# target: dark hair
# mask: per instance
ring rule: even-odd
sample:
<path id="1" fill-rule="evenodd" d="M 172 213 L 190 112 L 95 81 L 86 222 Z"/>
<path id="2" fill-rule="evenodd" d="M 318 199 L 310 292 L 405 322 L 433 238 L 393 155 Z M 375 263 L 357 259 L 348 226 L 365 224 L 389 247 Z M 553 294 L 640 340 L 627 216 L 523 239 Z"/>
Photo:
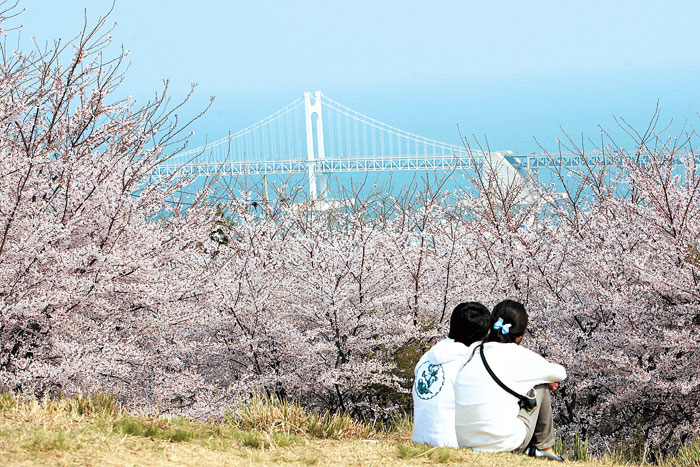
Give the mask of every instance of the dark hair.
<path id="1" fill-rule="evenodd" d="M 495 306 L 492 312 L 489 334 L 485 342 L 490 342 L 513 343 L 519 337 L 524 335 L 528 322 L 528 317 L 525 308 L 521 303 L 511 300 L 504 300 Z M 494 325 L 501 318 L 504 325 L 510 324 L 507 334 L 503 334 L 502 328 L 494 329 Z"/>
<path id="2" fill-rule="evenodd" d="M 468 302 L 461 303 L 455 307 L 451 315 L 449 337 L 468 346 L 477 341 L 482 340 L 487 334 L 491 324 L 491 317 L 487 308 L 479 302 Z"/>

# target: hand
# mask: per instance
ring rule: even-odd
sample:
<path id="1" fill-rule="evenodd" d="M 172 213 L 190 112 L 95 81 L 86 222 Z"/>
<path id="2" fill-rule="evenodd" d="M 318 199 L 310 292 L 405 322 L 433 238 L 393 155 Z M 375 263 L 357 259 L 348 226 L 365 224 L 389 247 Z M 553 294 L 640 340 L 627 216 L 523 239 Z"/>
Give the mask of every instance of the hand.
<path id="1" fill-rule="evenodd" d="M 559 383 L 554 382 L 552 383 L 548 383 L 548 385 L 551 391 L 556 391 L 559 387 Z"/>

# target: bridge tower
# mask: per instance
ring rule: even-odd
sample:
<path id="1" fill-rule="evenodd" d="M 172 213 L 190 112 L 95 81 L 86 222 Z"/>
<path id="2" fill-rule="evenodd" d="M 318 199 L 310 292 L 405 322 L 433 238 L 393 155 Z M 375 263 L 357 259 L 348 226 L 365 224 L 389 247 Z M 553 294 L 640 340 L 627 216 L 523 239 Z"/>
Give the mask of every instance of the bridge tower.
<path id="1" fill-rule="evenodd" d="M 326 179 L 324 173 L 317 173 L 315 161 L 325 159 L 324 135 L 323 124 L 321 92 L 317 90 L 313 95 L 309 92 L 304 92 L 305 118 L 307 148 L 307 153 L 309 188 L 309 195 L 312 200 L 316 200 L 319 195 L 317 183 L 320 184 L 320 194 L 321 198 L 325 198 L 327 193 Z"/>

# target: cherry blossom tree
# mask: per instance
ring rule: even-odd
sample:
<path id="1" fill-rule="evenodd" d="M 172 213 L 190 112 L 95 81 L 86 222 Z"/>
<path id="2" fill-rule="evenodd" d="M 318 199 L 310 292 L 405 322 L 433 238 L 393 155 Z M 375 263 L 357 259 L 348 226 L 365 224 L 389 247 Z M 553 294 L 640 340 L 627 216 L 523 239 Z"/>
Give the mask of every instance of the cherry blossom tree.
<path id="1" fill-rule="evenodd" d="M 167 329 L 179 330 L 199 307 L 197 277 L 204 265 L 195 243 L 208 233 L 209 208 L 195 200 L 187 212 L 175 199 L 180 184 L 171 179 L 151 180 L 153 167 L 183 146 L 186 136 L 184 128 L 175 125 L 177 106 L 169 107 L 165 92 L 140 108 L 129 98 L 116 97 L 125 51 L 110 59 L 103 54 L 111 43 L 105 17 L 93 28 L 86 24 L 81 33 L 69 43 L 55 42 L 28 53 L 11 49 L 3 42 L 0 82 L 0 118 L 4 129 L 0 138 L 0 291 L 0 387 L 38 395 L 102 390 L 124 395 L 128 390 L 135 406 L 173 395 L 167 383 L 177 379 L 177 385 L 193 393 L 200 377 L 183 367 L 181 354 L 188 352 L 187 343 L 175 338 Z M 12 21 L 13 7 L 2 12 L 3 28 Z M 155 383 L 141 386 L 140 380 L 149 380 Z"/>

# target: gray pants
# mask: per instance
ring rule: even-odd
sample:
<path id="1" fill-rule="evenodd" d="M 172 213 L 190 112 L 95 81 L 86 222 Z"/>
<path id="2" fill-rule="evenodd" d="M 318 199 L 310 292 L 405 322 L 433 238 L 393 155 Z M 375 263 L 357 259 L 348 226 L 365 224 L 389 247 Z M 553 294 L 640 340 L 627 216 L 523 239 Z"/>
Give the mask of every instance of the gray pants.
<path id="1" fill-rule="evenodd" d="M 553 418 L 550 394 L 550 390 L 547 384 L 542 384 L 535 387 L 537 406 L 531 413 L 521 408 L 518 418 L 524 422 L 527 430 L 526 436 L 523 442 L 514 452 L 523 453 L 527 447 L 532 445 L 541 450 L 550 448 L 554 445 Z"/>

